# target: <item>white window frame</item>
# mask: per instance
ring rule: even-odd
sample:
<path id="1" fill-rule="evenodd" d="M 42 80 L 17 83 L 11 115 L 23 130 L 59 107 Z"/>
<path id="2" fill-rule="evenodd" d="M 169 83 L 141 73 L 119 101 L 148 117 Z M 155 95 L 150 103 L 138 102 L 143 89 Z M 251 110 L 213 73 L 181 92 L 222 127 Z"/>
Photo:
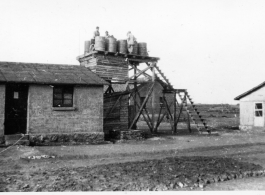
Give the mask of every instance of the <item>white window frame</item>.
<path id="1" fill-rule="evenodd" d="M 254 117 L 264 117 L 264 106 L 263 102 L 254 102 Z M 256 111 L 262 111 L 262 115 L 260 116 L 256 116 Z M 262 108 L 261 109 L 257 109 L 256 106 L 256 104 L 261 104 L 262 106 Z"/>

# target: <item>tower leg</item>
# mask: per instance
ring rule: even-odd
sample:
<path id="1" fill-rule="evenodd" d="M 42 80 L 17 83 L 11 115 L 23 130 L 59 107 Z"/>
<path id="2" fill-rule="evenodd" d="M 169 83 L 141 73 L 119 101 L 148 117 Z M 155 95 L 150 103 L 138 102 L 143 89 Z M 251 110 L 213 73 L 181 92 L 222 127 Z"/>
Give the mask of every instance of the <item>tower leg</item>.
<path id="1" fill-rule="evenodd" d="M 135 101 L 133 106 L 133 110 L 134 116 L 134 118 L 137 112 L 137 101 L 136 103 L 137 99 L 136 95 L 137 91 L 137 85 L 136 81 L 137 77 L 136 78 L 137 70 L 137 64 L 135 64 L 133 65 L 134 71 L 134 76 L 135 74 L 134 78 L 135 82 L 134 83 L 134 92 L 133 97 L 134 95 L 134 101 Z M 135 123 L 132 127 L 132 129 L 137 129 L 137 124 Z"/>
<path id="2" fill-rule="evenodd" d="M 177 118 L 176 113 L 176 100 L 177 102 L 176 97 L 176 92 L 174 92 L 174 100 L 173 98 L 174 103 L 172 104 L 174 104 L 173 108 L 174 116 L 173 131 L 173 133 L 176 133 L 176 127 L 177 123 L 176 125 Z"/>
<path id="3" fill-rule="evenodd" d="M 151 101 L 152 109 L 152 129 L 153 127 L 152 131 L 156 133 L 157 133 L 157 129 L 155 127 L 155 90 L 153 90 L 152 93 L 152 103 Z M 155 72 L 154 63 L 152 63 L 152 69 L 151 67 L 152 73 L 152 81 L 154 87 L 155 84 Z"/>

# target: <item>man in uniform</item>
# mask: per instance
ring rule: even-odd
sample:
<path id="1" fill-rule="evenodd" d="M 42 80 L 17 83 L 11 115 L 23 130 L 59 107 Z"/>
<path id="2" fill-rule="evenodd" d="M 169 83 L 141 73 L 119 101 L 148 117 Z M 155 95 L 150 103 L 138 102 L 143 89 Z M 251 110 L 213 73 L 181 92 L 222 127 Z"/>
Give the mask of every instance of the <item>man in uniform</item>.
<path id="1" fill-rule="evenodd" d="M 94 31 L 93 39 L 95 39 L 96 36 L 100 36 L 99 27 L 96 27 L 96 31 Z"/>
<path id="2" fill-rule="evenodd" d="M 129 53 L 132 53 L 133 49 L 134 42 L 137 40 L 135 38 L 130 31 L 127 33 L 127 44 Z"/>

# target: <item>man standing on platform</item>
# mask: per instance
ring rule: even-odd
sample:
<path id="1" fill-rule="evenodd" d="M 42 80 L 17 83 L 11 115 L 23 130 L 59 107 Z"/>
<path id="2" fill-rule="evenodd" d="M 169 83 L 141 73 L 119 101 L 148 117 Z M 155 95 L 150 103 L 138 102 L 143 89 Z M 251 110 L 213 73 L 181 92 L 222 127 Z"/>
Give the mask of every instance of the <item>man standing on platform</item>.
<path id="1" fill-rule="evenodd" d="M 109 36 L 108 31 L 105 32 L 105 37 L 106 39 L 110 37 L 110 34 Z"/>
<path id="2" fill-rule="evenodd" d="M 93 39 L 95 39 L 96 36 L 100 36 L 99 27 L 96 27 L 96 31 L 94 31 Z"/>
<path id="3" fill-rule="evenodd" d="M 96 27 L 96 29 L 93 34 L 93 36 L 90 42 L 91 42 L 90 49 L 90 51 L 93 51 L 94 49 L 95 42 L 95 38 L 98 36 L 100 36 L 99 27 Z"/>
<path id="4" fill-rule="evenodd" d="M 134 42 L 137 40 L 135 38 L 130 31 L 127 33 L 127 44 L 129 53 L 132 53 L 133 49 Z"/>

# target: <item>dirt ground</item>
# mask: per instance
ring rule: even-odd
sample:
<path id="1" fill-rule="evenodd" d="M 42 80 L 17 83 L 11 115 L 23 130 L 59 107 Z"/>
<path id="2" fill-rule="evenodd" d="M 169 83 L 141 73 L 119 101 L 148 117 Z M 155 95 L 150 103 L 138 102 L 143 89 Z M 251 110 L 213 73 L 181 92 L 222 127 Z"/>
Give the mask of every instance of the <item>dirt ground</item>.
<path id="1" fill-rule="evenodd" d="M 0 182 L 0 191 L 80 191 L 103 190 L 111 191 L 114 190 L 265 190 L 265 177 L 254 175 L 243 179 L 237 172 L 243 173 L 242 170 L 248 171 L 254 169 L 262 170 L 265 166 L 265 132 L 242 132 L 238 130 L 223 129 L 215 131 L 211 135 L 194 133 L 190 134 L 186 130 L 176 135 L 161 135 L 153 137 L 143 141 L 128 141 L 124 143 L 107 144 L 101 145 L 65 146 L 47 146 L 39 147 L 17 146 L 12 147 L 0 154 L 1 177 Z M 222 180 L 215 182 L 203 178 L 210 174 L 214 176 L 221 173 L 231 168 L 231 172 L 226 174 L 234 178 L 228 181 Z M 194 188 L 195 185 L 189 186 L 189 182 L 194 178 L 188 178 L 192 169 L 194 173 L 202 167 L 206 167 L 210 169 L 201 170 L 204 174 L 198 174 L 198 182 L 205 181 L 202 185 Z M 28 157 L 36 156 L 47 155 L 55 158 L 28 159 Z M 180 172 L 182 174 L 176 179 L 176 174 Z M 162 181 L 160 178 L 167 178 Z M 1 151 L 6 148 L 0 148 Z M 159 178 L 156 174 L 160 174 Z"/>

